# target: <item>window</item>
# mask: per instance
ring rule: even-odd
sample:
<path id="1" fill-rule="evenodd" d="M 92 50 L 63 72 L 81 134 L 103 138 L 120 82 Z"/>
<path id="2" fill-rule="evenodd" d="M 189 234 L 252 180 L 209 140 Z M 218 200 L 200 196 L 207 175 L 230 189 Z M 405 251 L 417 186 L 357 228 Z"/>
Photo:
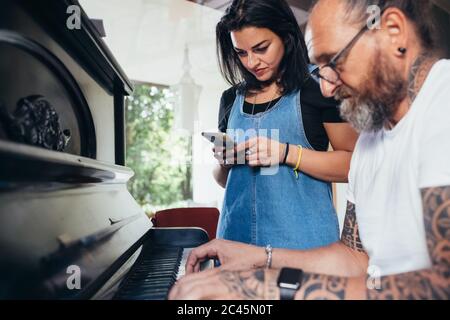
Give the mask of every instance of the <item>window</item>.
<path id="1" fill-rule="evenodd" d="M 127 140 L 126 165 L 134 171 L 135 175 L 130 181 L 128 186 L 131 193 L 148 214 L 163 209 L 179 206 L 186 206 L 185 202 L 192 199 L 192 171 L 190 162 L 186 161 L 189 157 L 189 138 L 174 134 L 173 127 L 174 118 L 172 100 L 173 94 L 168 87 L 145 84 L 135 84 L 135 91 L 126 101 L 126 134 Z"/>

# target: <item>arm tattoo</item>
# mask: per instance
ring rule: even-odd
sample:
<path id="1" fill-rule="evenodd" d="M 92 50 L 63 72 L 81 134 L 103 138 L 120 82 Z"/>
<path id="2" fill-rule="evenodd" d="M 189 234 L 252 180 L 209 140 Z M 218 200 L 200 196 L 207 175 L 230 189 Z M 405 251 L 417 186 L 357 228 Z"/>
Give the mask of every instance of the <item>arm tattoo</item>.
<path id="1" fill-rule="evenodd" d="M 348 282 L 348 278 L 342 277 L 337 277 L 321 275 L 308 274 L 304 274 L 302 286 L 299 293 L 300 293 L 304 300 L 343 300 L 345 297 L 345 292 Z"/>
<path id="2" fill-rule="evenodd" d="M 450 186 L 448 187 L 427 189 L 422 192 L 425 221 L 425 229 L 427 236 L 427 243 L 431 258 L 434 265 L 439 265 L 444 262 L 449 267 L 450 259 L 450 206 Z"/>
<path id="3" fill-rule="evenodd" d="M 401 300 L 424 299 L 441 299 L 446 300 L 450 299 L 450 186 L 426 189 L 422 192 L 424 220 L 428 249 L 432 264 L 430 269 L 384 277 L 380 279 L 380 289 L 366 289 L 366 298 L 371 299 L 390 299 Z M 308 299 L 344 299 L 352 288 L 349 287 L 349 278 L 307 274 L 306 273 L 302 287 L 297 297 Z"/>
<path id="4" fill-rule="evenodd" d="M 381 280 L 381 290 L 370 290 L 368 293 L 370 298 L 375 299 L 450 299 L 450 186 L 448 187 L 432 188 L 424 190 L 422 194 L 424 210 L 424 222 L 427 239 L 427 244 L 429 253 L 433 267 L 428 270 L 413 272 L 401 275 L 384 277 Z"/>
<path id="5" fill-rule="evenodd" d="M 428 248 L 432 264 L 431 269 L 384 277 L 380 279 L 380 289 L 366 290 L 367 299 L 394 299 L 398 300 L 419 299 L 450 299 L 450 186 L 446 187 L 434 188 L 423 190 L 424 222 Z M 223 272 L 220 277 L 231 293 L 235 293 L 240 299 L 277 299 L 279 294 L 275 278 L 271 276 L 266 277 L 263 270 L 241 272 Z M 321 275 L 305 273 L 302 286 L 297 296 L 299 298 L 320 300 L 329 299 L 344 299 L 350 296 L 354 296 L 355 288 L 350 288 L 350 278 Z M 346 220 L 346 230 L 357 230 L 357 225 L 354 216 L 354 204 L 349 204 Z M 348 232 L 342 237 L 345 244 L 355 248 L 359 247 L 354 243 L 361 243 L 357 231 Z"/>
<path id="6" fill-rule="evenodd" d="M 360 238 L 359 233 L 358 226 L 356 218 L 355 205 L 349 201 L 347 204 L 347 209 L 343 228 L 341 237 L 341 241 L 348 247 L 359 252 L 365 252 Z"/>
<path id="7" fill-rule="evenodd" d="M 220 274 L 220 278 L 230 292 L 236 294 L 238 299 L 253 300 L 260 300 L 264 298 L 264 285 L 265 279 L 264 270 L 237 272 L 225 271 Z"/>
<path id="8" fill-rule="evenodd" d="M 266 281 L 266 287 L 265 294 L 264 298 L 267 300 L 278 300 L 280 296 L 280 292 L 277 283 L 279 272 L 277 272 L 274 274 L 269 271 L 266 275 L 265 277 Z"/>

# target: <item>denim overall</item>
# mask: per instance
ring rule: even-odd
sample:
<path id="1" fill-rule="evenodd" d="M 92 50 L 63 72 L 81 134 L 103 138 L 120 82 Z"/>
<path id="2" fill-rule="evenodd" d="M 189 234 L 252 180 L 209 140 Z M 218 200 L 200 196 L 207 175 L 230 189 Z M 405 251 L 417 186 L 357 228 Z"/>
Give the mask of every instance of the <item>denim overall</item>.
<path id="1" fill-rule="evenodd" d="M 222 211 L 220 216 L 217 234 L 218 238 L 237 241 L 262 246 L 271 245 L 276 248 L 309 249 L 328 245 L 339 240 L 339 228 L 337 216 L 333 206 L 331 184 L 313 178 L 300 172 L 298 180 L 291 167 L 283 165 L 279 166 L 275 175 L 263 171 L 270 168 L 253 168 L 246 165 L 237 165 L 231 169 L 228 178 Z M 228 123 L 228 133 L 239 143 L 248 140 L 252 135 L 242 133 L 247 130 L 254 131 L 254 135 L 265 136 L 285 143 L 289 142 L 292 146 L 301 145 L 305 148 L 313 149 L 305 136 L 300 103 L 300 91 L 292 94 L 283 96 L 275 106 L 263 113 L 252 115 L 243 113 L 244 95 L 238 93 L 234 102 Z M 274 137 L 270 129 L 279 129 L 278 136 Z M 242 129 L 241 134 L 235 129 Z"/>

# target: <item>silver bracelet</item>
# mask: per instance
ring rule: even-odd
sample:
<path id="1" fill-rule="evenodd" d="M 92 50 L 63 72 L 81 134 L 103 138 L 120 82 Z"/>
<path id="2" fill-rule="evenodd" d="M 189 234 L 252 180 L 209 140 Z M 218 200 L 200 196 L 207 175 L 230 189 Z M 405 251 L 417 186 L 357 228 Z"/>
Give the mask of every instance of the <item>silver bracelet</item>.
<path id="1" fill-rule="evenodd" d="M 265 248 L 266 256 L 267 254 L 266 266 L 265 264 L 266 269 L 270 269 L 272 265 L 272 251 L 273 249 L 271 245 L 269 243 Z"/>

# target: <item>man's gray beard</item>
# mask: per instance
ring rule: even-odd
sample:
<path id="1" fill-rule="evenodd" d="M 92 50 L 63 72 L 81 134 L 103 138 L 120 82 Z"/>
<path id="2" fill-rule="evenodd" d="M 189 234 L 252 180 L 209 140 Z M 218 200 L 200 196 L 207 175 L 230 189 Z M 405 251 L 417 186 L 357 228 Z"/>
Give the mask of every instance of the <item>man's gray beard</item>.
<path id="1" fill-rule="evenodd" d="M 341 104 L 340 109 L 341 117 L 352 125 L 353 128 L 359 132 L 376 132 L 382 129 L 386 123 L 389 117 L 387 116 L 385 111 L 386 107 L 380 104 L 369 101 L 361 101 L 358 99 L 347 99 Z"/>
<path id="2" fill-rule="evenodd" d="M 384 59 L 380 51 L 376 56 L 369 82 L 363 90 L 349 99 L 344 100 L 340 107 L 341 117 L 348 122 L 359 132 L 376 132 L 382 129 L 394 116 L 400 103 L 407 96 L 407 83 L 402 78 L 401 74 Z M 343 96 L 342 93 L 337 95 Z"/>

